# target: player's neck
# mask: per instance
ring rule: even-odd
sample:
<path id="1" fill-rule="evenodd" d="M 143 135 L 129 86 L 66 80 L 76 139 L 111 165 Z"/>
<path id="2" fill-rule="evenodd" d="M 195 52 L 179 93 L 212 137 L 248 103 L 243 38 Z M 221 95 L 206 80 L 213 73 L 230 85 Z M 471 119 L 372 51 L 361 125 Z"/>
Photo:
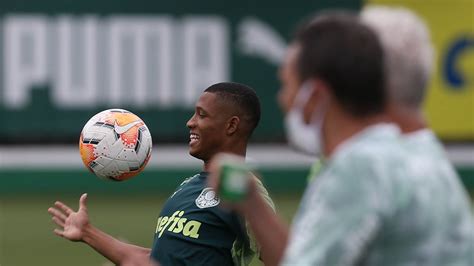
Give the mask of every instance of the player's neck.
<path id="1" fill-rule="evenodd" d="M 245 159 L 246 153 L 246 146 L 236 145 L 228 149 L 223 149 L 218 153 L 222 152 L 223 153 L 228 153 L 244 157 Z M 204 160 L 203 161 L 203 171 L 208 172 L 210 171 L 211 162 L 212 160 L 212 156 L 211 158 Z"/>
<path id="2" fill-rule="evenodd" d="M 206 172 L 210 172 L 210 160 L 205 160 L 207 161 L 204 161 L 203 167 L 203 171 Z"/>

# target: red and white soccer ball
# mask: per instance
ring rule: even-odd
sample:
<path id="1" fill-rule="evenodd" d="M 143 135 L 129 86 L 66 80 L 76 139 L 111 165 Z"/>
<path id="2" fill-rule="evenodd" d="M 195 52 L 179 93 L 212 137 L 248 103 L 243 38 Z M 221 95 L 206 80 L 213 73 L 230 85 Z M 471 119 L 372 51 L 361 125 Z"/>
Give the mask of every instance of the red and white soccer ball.
<path id="1" fill-rule="evenodd" d="M 152 140 L 150 132 L 144 122 L 136 115 L 126 110 L 120 109 L 110 109 L 101 112 L 93 116 L 86 124 L 81 132 L 79 144 L 80 153 L 85 166 L 92 172 L 102 179 L 117 181 L 122 181 L 130 178 L 140 173 L 145 167 L 151 156 L 152 144 Z"/>

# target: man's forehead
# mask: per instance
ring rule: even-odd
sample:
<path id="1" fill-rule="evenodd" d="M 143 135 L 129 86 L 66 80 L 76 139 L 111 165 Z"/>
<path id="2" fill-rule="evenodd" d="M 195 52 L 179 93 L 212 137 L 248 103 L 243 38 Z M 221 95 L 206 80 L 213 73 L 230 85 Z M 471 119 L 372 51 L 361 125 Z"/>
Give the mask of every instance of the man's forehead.
<path id="1" fill-rule="evenodd" d="M 288 61 L 295 61 L 299 55 L 300 51 L 300 45 L 295 43 L 294 43 L 289 46 L 285 55 L 285 56 Z"/>
<path id="2" fill-rule="evenodd" d="M 226 106 L 223 102 L 223 101 L 219 99 L 218 95 L 215 93 L 207 92 L 203 92 L 199 98 L 195 106 L 198 108 L 203 109 L 207 111 L 211 111 L 216 110 L 221 111 Z"/>
<path id="3" fill-rule="evenodd" d="M 291 72 L 295 71 L 295 70 L 297 63 L 299 52 L 299 46 L 297 46 L 293 44 L 287 50 L 283 61 L 279 69 L 283 72 Z"/>
<path id="4" fill-rule="evenodd" d="M 199 97 L 196 103 L 196 107 L 207 104 L 216 102 L 216 96 L 214 93 L 204 92 L 199 96 Z"/>

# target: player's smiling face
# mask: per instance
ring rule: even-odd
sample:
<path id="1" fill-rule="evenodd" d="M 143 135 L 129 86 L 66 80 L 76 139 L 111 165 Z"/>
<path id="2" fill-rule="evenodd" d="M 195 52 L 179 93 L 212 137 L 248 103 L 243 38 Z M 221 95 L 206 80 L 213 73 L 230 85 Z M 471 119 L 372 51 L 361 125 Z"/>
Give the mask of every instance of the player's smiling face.
<path id="1" fill-rule="evenodd" d="M 189 144 L 189 154 L 204 161 L 208 160 L 215 154 L 222 151 L 225 146 L 227 135 L 226 137 L 225 130 L 228 117 L 227 107 L 219 100 L 217 95 L 213 93 L 204 92 L 196 103 L 194 115 L 190 118 L 186 125 L 190 129 Z"/>

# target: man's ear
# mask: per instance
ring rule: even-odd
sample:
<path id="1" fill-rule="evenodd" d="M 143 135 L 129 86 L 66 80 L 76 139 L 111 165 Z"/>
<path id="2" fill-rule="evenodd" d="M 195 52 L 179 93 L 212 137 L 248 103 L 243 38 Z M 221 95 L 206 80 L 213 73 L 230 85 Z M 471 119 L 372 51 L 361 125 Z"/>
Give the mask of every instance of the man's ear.
<path id="1" fill-rule="evenodd" d="M 315 112 L 318 105 L 322 104 L 322 100 L 327 97 L 328 92 L 329 92 L 327 83 L 322 80 L 318 79 L 313 79 L 315 80 L 311 80 L 310 86 L 312 87 L 311 92 L 308 97 L 310 97 L 309 98 L 306 104 L 303 109 L 303 112 L 304 122 L 308 124 L 310 123 L 314 112 Z"/>
<path id="2" fill-rule="evenodd" d="M 237 116 L 232 116 L 232 117 L 228 119 L 227 123 L 226 130 L 227 135 L 233 135 L 237 130 L 240 125 L 240 118 Z"/>

